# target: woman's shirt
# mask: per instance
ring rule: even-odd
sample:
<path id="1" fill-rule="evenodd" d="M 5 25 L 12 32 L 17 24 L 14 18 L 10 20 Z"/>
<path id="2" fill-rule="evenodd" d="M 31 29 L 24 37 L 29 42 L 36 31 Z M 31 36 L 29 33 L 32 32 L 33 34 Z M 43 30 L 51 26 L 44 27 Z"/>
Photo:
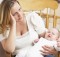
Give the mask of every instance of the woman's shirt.
<path id="1" fill-rule="evenodd" d="M 46 29 L 45 28 L 44 22 L 40 16 L 34 12 L 29 13 L 26 17 L 26 19 L 28 28 L 28 32 L 27 32 L 21 36 L 16 36 L 15 43 L 15 50 L 13 54 L 16 54 L 20 52 L 22 53 L 22 51 L 25 51 L 25 54 L 32 46 L 32 42 L 36 39 L 38 38 L 38 34 L 39 34 L 43 33 Z M 6 33 L 5 34 L 7 35 L 3 36 L 4 35 L 0 34 L 0 39 L 2 39 L 2 40 L 8 37 L 9 31 L 8 29 Z"/>

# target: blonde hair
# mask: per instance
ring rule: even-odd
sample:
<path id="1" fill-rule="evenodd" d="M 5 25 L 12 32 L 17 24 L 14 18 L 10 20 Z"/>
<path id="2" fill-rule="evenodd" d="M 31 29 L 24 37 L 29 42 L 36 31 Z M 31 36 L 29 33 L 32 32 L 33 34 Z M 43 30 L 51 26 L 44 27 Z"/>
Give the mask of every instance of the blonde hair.
<path id="1" fill-rule="evenodd" d="M 16 0 L 3 0 L 3 1 L 0 6 L 0 26 L 2 33 L 7 29 L 8 26 L 9 28 L 10 22 L 10 14 L 11 6 L 12 8 L 14 4 L 16 1 L 19 5 L 19 2 Z"/>

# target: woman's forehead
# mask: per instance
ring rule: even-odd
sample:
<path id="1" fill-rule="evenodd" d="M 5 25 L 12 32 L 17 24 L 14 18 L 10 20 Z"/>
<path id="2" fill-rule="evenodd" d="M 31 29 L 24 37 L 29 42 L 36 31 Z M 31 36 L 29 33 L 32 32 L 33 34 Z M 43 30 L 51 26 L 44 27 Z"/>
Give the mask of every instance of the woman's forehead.
<path id="1" fill-rule="evenodd" d="M 16 1 L 11 9 L 12 12 L 17 11 L 18 11 L 19 7 L 20 9 L 21 7 Z"/>

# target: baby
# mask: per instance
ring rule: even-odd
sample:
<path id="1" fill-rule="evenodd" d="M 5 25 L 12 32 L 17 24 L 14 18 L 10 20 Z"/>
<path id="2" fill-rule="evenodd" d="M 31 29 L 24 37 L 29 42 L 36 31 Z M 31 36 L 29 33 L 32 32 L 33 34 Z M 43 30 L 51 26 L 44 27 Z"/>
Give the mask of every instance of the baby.
<path id="1" fill-rule="evenodd" d="M 43 50 L 42 46 L 46 45 L 49 46 L 53 47 L 58 51 L 60 51 L 60 48 L 57 47 L 57 41 L 56 41 L 59 37 L 59 31 L 57 29 L 53 28 L 52 30 L 48 30 L 45 35 L 45 38 L 41 37 L 37 43 L 35 44 L 34 45 L 31 49 L 27 52 L 26 57 L 45 57 L 41 54 L 40 50 Z M 18 53 L 16 57 L 20 57 Z"/>

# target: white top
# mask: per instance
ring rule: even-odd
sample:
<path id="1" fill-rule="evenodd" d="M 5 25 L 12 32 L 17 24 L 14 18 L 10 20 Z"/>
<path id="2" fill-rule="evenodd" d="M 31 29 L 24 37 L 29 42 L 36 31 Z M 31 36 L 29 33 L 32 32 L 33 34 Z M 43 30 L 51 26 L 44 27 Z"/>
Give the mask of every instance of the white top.
<path id="1" fill-rule="evenodd" d="M 14 54 L 16 54 L 22 50 L 25 50 L 26 53 L 28 49 L 29 50 L 32 46 L 32 42 L 36 39 L 38 38 L 38 34 L 39 34 L 43 33 L 46 29 L 45 28 L 44 22 L 40 16 L 34 12 L 30 12 L 32 13 L 29 13 L 26 17 L 28 29 L 28 32 L 27 32 L 21 36 L 16 36 L 15 43 L 16 48 L 14 52 Z M 8 35 L 9 33 L 9 29 L 6 34 L 5 32 L 5 36 L 4 37 L 1 33 L 0 36 L 0 40 L 1 40 L 5 39 Z"/>

